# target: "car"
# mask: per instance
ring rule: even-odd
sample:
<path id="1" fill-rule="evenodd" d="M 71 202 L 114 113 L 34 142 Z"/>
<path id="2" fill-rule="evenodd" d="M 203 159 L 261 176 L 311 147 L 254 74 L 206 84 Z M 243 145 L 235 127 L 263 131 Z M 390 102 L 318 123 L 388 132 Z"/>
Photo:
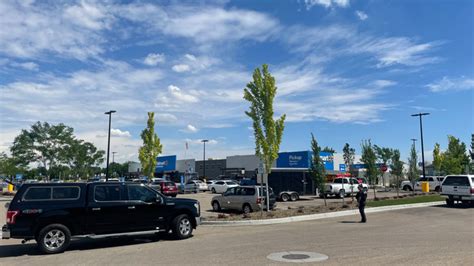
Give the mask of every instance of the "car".
<path id="1" fill-rule="evenodd" d="M 214 183 L 215 184 L 210 185 L 208 189 L 213 193 L 222 193 L 226 192 L 229 188 L 240 186 L 237 183 L 231 180 L 220 180 Z"/>
<path id="2" fill-rule="evenodd" d="M 176 239 L 184 239 L 192 236 L 192 232 L 200 223 L 200 205 L 197 200 L 187 199 L 169 198 L 143 184 L 129 182 L 113 182 L 101 183 L 96 182 L 92 183 L 62 183 L 24 184 L 7 206 L 6 224 L 2 228 L 2 239 L 23 239 L 23 243 L 30 240 L 35 240 L 41 252 L 49 254 L 60 253 L 67 249 L 72 238 L 108 238 L 113 237 L 147 235 L 171 231 Z"/>
<path id="3" fill-rule="evenodd" d="M 165 180 L 156 180 L 149 185 L 149 186 L 154 189 L 160 192 L 164 195 L 167 196 L 176 197 L 178 193 L 178 189 L 175 183 L 171 181 Z"/>
<path id="4" fill-rule="evenodd" d="M 210 180 L 206 181 L 206 185 L 208 186 L 209 189 L 209 186 L 215 183 L 216 182 L 218 181 L 216 180 Z"/>
<path id="5" fill-rule="evenodd" d="M 441 189 L 441 185 L 445 177 L 428 176 L 425 178 L 421 177 L 417 179 L 414 183 L 414 190 L 417 191 L 421 191 L 421 182 L 428 182 L 429 184 L 429 190 L 439 192 Z M 404 180 L 403 182 L 402 180 L 400 187 L 402 190 L 409 191 L 413 191 L 413 184 L 408 180 Z"/>
<path id="6" fill-rule="evenodd" d="M 208 190 L 208 186 L 203 181 L 199 180 L 190 180 L 185 183 L 184 188 L 185 191 L 199 192 L 200 191 L 206 191 Z"/>
<path id="7" fill-rule="evenodd" d="M 451 207 L 454 206 L 455 201 L 461 201 L 462 203 L 474 205 L 474 175 L 449 175 L 445 177 L 445 178 L 441 186 L 441 195 L 446 196 L 446 204 Z"/>
<path id="8" fill-rule="evenodd" d="M 241 211 L 247 214 L 253 211 L 261 210 L 261 208 L 266 209 L 266 203 L 265 199 L 266 195 L 266 191 L 265 187 L 257 186 L 238 186 L 229 188 L 226 192 L 221 195 L 212 197 L 211 204 L 213 211 L 219 212 L 223 209 L 228 210 L 234 210 Z M 269 188 L 269 201 L 270 209 L 276 208 L 276 197 L 271 188 Z"/>
<path id="9" fill-rule="evenodd" d="M 324 194 L 320 193 L 320 197 L 332 195 L 331 196 L 341 197 L 350 196 L 350 195 L 358 192 L 358 185 L 362 185 L 364 190 L 368 190 L 370 185 L 362 183 L 360 184 L 358 180 L 355 178 L 351 178 L 343 177 L 341 178 L 336 178 L 332 183 L 326 184 Z"/>

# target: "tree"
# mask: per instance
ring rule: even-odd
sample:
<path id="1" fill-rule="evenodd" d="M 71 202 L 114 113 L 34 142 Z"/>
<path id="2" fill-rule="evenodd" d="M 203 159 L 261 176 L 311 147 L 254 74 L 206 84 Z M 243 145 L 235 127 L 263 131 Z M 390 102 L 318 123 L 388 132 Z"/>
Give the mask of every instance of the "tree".
<path id="1" fill-rule="evenodd" d="M 271 165 L 278 157 L 279 148 L 282 138 L 284 127 L 285 114 L 275 121 L 274 116 L 273 104 L 277 89 L 274 78 L 270 73 L 266 64 L 262 66 L 263 74 L 258 67 L 253 74 L 253 81 L 248 83 L 244 91 L 244 99 L 250 102 L 249 111 L 245 111 L 246 115 L 252 119 L 255 139 L 255 154 L 260 158 L 264 165 L 264 174 L 267 178 L 271 170 Z M 270 204 L 267 199 L 267 206 Z M 268 188 L 267 190 L 267 198 L 268 200 Z"/>
<path id="2" fill-rule="evenodd" d="M 470 155 L 471 159 L 470 168 L 470 172 L 471 174 L 474 170 L 474 134 L 471 134 L 471 144 Z"/>
<path id="3" fill-rule="evenodd" d="M 343 148 L 343 156 L 344 162 L 346 166 L 346 171 L 350 173 L 352 172 L 351 166 L 353 165 L 355 157 L 355 149 L 350 147 L 351 146 L 347 143 L 346 143 Z M 353 202 L 353 186 L 351 186 L 351 198 Z"/>
<path id="4" fill-rule="evenodd" d="M 64 162 L 68 164 L 71 169 L 71 173 L 75 176 L 85 177 L 89 178 L 94 172 L 94 167 L 98 166 L 104 162 L 104 156 L 105 152 L 102 150 L 98 150 L 92 143 L 81 140 L 74 139 L 70 146 L 66 151 L 65 160 Z"/>
<path id="5" fill-rule="evenodd" d="M 443 154 L 443 159 L 441 168 L 444 173 L 449 174 L 461 174 L 467 172 L 466 170 L 469 164 L 469 157 L 467 154 L 467 150 L 466 145 L 457 138 L 450 135 L 448 138 L 448 148 Z"/>
<path id="6" fill-rule="evenodd" d="M 392 149 L 384 147 L 379 147 L 381 146 L 374 145 L 374 147 L 377 157 L 383 164 L 384 165 L 388 166 L 388 163 L 392 157 Z M 385 182 L 384 173 L 380 168 L 380 172 L 382 177 L 383 186 L 385 187 Z"/>
<path id="7" fill-rule="evenodd" d="M 400 151 L 397 149 L 393 149 L 395 150 L 392 150 L 391 164 L 390 165 L 391 170 L 391 174 L 395 176 L 396 178 L 396 186 L 397 196 L 399 196 L 400 177 L 403 175 L 403 164 L 405 164 L 401 161 L 400 160 Z"/>
<path id="8" fill-rule="evenodd" d="M 369 181 L 370 185 L 373 187 L 374 193 L 374 198 L 376 198 L 376 192 L 375 188 L 377 177 L 378 169 L 376 163 L 377 158 L 370 140 L 364 140 L 361 145 L 362 149 L 362 153 L 361 160 L 365 165 L 366 171 L 366 177 Z"/>
<path id="9" fill-rule="evenodd" d="M 323 152 L 336 153 L 336 152 L 333 148 L 326 146 L 321 150 Z"/>
<path id="10" fill-rule="evenodd" d="M 312 177 L 314 181 L 315 185 L 318 190 L 319 196 L 324 198 L 325 207 L 326 206 L 327 206 L 325 190 L 326 175 L 325 170 L 324 163 L 321 158 L 320 155 L 321 148 L 319 146 L 313 134 L 311 132 L 311 146 L 313 155 L 311 163 L 310 174 Z"/>
<path id="11" fill-rule="evenodd" d="M 413 192 L 414 194 L 415 182 L 419 175 L 417 163 L 418 163 L 418 159 L 416 149 L 414 142 L 411 147 L 410 156 L 408 159 L 408 169 L 407 176 L 411 183 L 412 184 Z"/>
<path id="12" fill-rule="evenodd" d="M 22 130 L 20 134 L 15 138 L 12 147 L 10 149 L 13 157 L 17 158 L 21 165 L 25 166 L 31 163 L 40 163 L 48 172 L 48 178 L 50 168 L 59 165 L 64 159 L 65 149 L 69 148 L 69 146 L 74 138 L 73 133 L 73 129 L 61 123 L 57 125 L 51 125 L 47 122 L 41 123 L 39 121 L 33 125 L 30 130 Z"/>
<path id="13" fill-rule="evenodd" d="M 148 112 L 147 128 L 144 129 L 141 134 L 141 137 L 143 141 L 143 146 L 139 148 L 139 159 L 142 166 L 143 172 L 149 179 L 153 178 L 156 165 L 156 161 L 157 157 L 162 151 L 162 146 L 159 138 L 155 132 L 154 126 L 155 126 L 154 116 L 154 112 Z"/>
<path id="14" fill-rule="evenodd" d="M 25 169 L 21 166 L 20 166 L 18 162 L 15 158 L 11 157 L 8 157 L 4 152 L 0 153 L 0 174 L 2 174 L 10 178 L 10 182 L 12 180 L 16 174 L 25 172 Z"/>
<path id="15" fill-rule="evenodd" d="M 440 150 L 440 145 L 439 143 L 435 143 L 434 149 L 433 152 L 433 165 L 435 173 L 435 175 L 440 175 L 443 162 L 443 155 L 441 151 Z"/>

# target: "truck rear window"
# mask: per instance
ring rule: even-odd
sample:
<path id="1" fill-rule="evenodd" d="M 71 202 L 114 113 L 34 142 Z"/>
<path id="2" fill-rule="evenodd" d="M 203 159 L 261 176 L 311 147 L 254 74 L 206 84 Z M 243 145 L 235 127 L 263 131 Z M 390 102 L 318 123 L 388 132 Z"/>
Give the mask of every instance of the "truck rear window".
<path id="1" fill-rule="evenodd" d="M 457 186 L 470 186 L 469 180 L 467 176 L 447 176 L 445 180 L 442 185 Z"/>
<path id="2" fill-rule="evenodd" d="M 57 199 L 78 199 L 79 197 L 80 188 L 78 187 L 53 187 L 52 198 L 56 200 Z"/>
<path id="3" fill-rule="evenodd" d="M 25 200 L 50 200 L 51 198 L 51 187 L 31 187 L 27 189 L 23 198 Z"/>

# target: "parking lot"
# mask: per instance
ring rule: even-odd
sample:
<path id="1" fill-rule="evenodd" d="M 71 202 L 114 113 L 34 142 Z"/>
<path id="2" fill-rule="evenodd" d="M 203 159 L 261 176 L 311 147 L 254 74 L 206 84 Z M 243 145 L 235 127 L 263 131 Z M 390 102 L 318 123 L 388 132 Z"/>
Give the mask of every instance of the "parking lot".
<path id="1" fill-rule="evenodd" d="M 191 239 L 175 241 L 164 238 L 157 240 L 152 240 L 145 238 L 130 238 L 74 241 L 65 253 L 54 255 L 41 255 L 32 241 L 23 245 L 16 239 L 0 240 L 0 256 L 2 265 L 72 265 L 76 264 L 89 265 L 240 265 L 275 265 L 280 263 L 267 259 L 267 255 L 278 252 L 291 251 L 315 252 L 327 255 L 328 259 L 321 263 L 327 265 L 470 265 L 474 259 L 472 249 L 474 242 L 474 210 L 470 208 L 447 208 L 443 206 L 438 206 L 377 213 L 369 215 L 367 224 L 353 223 L 360 217 L 350 216 L 312 221 L 274 225 L 235 227 L 199 226 Z"/>

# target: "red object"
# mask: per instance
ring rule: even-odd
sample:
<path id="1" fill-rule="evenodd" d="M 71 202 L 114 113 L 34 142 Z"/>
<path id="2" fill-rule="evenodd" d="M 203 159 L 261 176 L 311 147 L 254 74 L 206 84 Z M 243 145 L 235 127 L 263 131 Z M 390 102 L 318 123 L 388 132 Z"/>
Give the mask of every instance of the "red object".
<path id="1" fill-rule="evenodd" d="M 388 169 L 387 165 L 383 165 L 380 167 L 381 171 L 386 172 Z"/>
<path id="2" fill-rule="evenodd" d="M 15 224 L 15 219 L 16 217 L 19 213 L 19 211 L 7 211 L 7 213 L 6 220 L 7 224 Z"/>
<path id="3" fill-rule="evenodd" d="M 259 196 L 256 201 L 256 204 L 261 204 L 262 200 L 261 196 L 260 198 Z"/>
<path id="4" fill-rule="evenodd" d="M 471 194 L 474 194 L 474 188 L 471 188 L 470 190 Z"/>

